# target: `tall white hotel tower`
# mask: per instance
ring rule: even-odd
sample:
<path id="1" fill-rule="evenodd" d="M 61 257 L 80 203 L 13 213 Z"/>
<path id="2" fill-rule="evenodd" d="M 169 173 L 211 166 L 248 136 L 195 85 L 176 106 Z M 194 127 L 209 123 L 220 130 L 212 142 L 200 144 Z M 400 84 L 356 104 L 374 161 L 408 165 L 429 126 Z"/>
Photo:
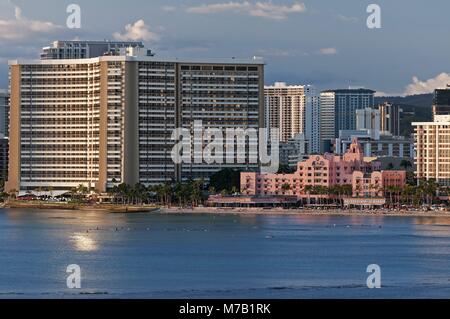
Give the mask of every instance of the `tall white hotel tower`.
<path id="1" fill-rule="evenodd" d="M 175 165 L 170 155 L 175 143 L 171 138 L 173 130 L 178 127 L 192 129 L 195 120 L 202 120 L 204 128 L 263 128 L 264 100 L 264 64 L 261 59 L 184 61 L 143 56 L 130 49 L 126 54 L 84 59 L 58 60 L 44 60 L 28 62 L 10 61 L 11 92 L 11 123 L 9 174 L 6 190 L 31 190 L 42 187 L 66 190 L 81 184 L 102 192 L 119 183 L 154 185 L 170 181 L 203 178 L 207 179 L 211 174 L 223 168 L 257 169 L 258 165 L 247 162 L 243 164 L 189 164 Z"/>
<path id="2" fill-rule="evenodd" d="M 288 85 L 283 82 L 277 82 L 271 86 L 265 86 L 265 111 L 266 127 L 271 128 L 278 128 L 280 132 L 280 141 L 285 142 L 293 138 L 299 133 L 303 133 L 309 142 L 309 148 L 308 153 L 318 153 L 320 149 L 320 98 L 316 93 L 315 87 L 310 85 Z"/>

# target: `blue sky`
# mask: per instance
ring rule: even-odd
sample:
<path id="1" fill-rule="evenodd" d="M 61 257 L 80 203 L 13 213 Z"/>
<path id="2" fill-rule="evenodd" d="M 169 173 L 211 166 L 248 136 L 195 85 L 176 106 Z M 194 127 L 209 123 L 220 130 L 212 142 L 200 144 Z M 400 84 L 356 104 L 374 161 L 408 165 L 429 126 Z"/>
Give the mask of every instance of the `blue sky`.
<path id="1" fill-rule="evenodd" d="M 19 58 L 37 58 L 41 47 L 47 45 L 54 39 L 112 39 L 117 38 L 142 40 L 160 56 L 195 57 L 251 57 L 255 55 L 264 57 L 266 61 L 266 82 L 282 81 L 301 84 L 313 84 L 321 89 L 363 86 L 383 92 L 400 94 L 426 92 L 450 82 L 450 39 L 448 31 L 450 27 L 450 0 L 369 0 L 274 0 L 270 1 L 212 0 L 169 1 L 151 0 L 73 0 L 69 1 L 53 0 L 0 0 L 0 87 L 7 87 L 7 60 Z M 71 30 L 66 27 L 66 6 L 72 3 L 80 5 L 82 12 L 82 28 Z M 369 29 L 366 25 L 367 14 L 366 9 L 371 2 L 381 6 L 382 29 Z"/>

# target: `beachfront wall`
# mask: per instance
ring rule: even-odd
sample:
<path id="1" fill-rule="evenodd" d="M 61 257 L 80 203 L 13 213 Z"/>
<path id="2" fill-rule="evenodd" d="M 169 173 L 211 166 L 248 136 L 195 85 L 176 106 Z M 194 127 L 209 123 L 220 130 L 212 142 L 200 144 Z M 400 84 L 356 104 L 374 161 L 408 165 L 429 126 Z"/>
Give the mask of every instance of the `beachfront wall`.
<path id="1" fill-rule="evenodd" d="M 406 171 L 378 171 L 370 173 L 364 173 L 360 171 L 355 171 L 353 174 L 352 183 L 353 193 L 353 197 L 376 198 L 385 197 L 386 193 L 395 187 L 402 188 L 406 185 Z"/>
<path id="2" fill-rule="evenodd" d="M 380 169 L 380 163 L 376 161 L 365 161 L 363 150 L 355 138 L 346 153 L 342 156 L 330 154 L 310 156 L 308 160 L 298 163 L 297 171 L 292 174 L 263 174 L 252 172 L 241 173 L 241 192 L 245 195 L 256 195 L 260 196 L 279 195 L 298 196 L 296 197 L 301 198 L 308 194 L 308 187 L 331 187 L 337 185 L 351 185 L 353 181 L 353 173 L 356 171 L 366 174 Z"/>

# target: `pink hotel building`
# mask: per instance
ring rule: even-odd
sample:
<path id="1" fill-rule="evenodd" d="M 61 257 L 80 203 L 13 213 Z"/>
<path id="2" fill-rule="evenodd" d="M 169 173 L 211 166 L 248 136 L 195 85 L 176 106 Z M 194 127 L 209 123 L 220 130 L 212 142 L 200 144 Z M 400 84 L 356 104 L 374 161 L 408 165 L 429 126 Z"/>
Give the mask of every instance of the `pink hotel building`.
<path id="1" fill-rule="evenodd" d="M 310 195 L 306 194 L 305 189 L 308 186 L 316 186 L 331 187 L 337 185 L 353 185 L 353 197 L 382 197 L 387 186 L 404 186 L 406 182 L 406 171 L 380 171 L 380 162 L 373 160 L 366 160 L 361 146 L 355 138 L 344 156 L 330 154 L 310 156 L 308 160 L 298 163 L 297 171 L 292 174 L 263 174 L 252 172 L 241 173 L 241 191 L 243 195 L 269 196 L 278 195 L 283 195 L 296 196 L 300 199 Z"/>

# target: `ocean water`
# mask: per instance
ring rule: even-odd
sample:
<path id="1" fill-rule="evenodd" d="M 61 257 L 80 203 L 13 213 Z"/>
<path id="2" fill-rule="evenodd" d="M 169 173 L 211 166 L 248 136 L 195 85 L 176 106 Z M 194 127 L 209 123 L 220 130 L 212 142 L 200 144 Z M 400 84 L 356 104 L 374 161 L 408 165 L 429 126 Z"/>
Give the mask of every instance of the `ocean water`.
<path id="1" fill-rule="evenodd" d="M 278 216 L 112 214 L 96 212 L 22 210 L 18 209 L 1 209 L 0 214 L 0 298 L 450 298 L 450 217 L 429 218 L 383 217 Z M 365 271 L 370 263 L 381 266 L 381 289 L 368 289 L 366 283 L 369 274 Z M 67 289 L 67 265 L 76 264 L 81 267 L 81 289 Z"/>

